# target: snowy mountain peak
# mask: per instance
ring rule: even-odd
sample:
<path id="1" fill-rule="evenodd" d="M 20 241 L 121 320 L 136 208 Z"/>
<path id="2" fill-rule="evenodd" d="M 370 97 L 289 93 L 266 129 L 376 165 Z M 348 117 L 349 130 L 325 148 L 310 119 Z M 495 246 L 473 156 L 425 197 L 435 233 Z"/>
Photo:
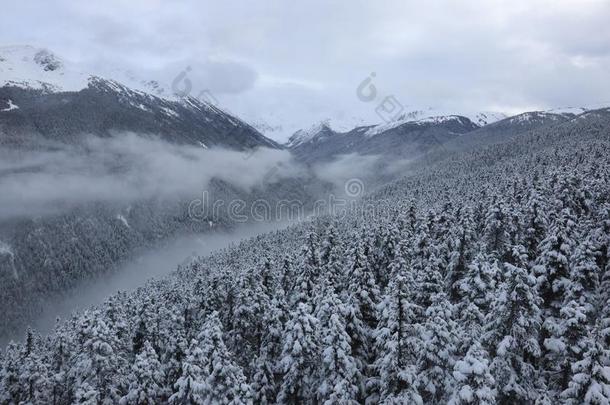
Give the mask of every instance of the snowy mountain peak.
<path id="1" fill-rule="evenodd" d="M 300 145 L 310 141 L 317 137 L 321 134 L 329 135 L 336 132 L 330 127 L 330 120 L 327 119 L 315 124 L 307 129 L 302 129 L 297 131 L 291 136 L 286 144 L 286 147 L 293 148 Z"/>
<path id="2" fill-rule="evenodd" d="M 64 91 L 75 92 L 87 88 L 92 81 L 106 80 L 121 83 L 131 89 L 151 94 L 169 100 L 175 101 L 180 99 L 156 80 L 145 80 L 128 70 L 110 69 L 102 73 L 89 71 L 77 64 L 64 60 L 52 52 L 46 49 L 26 45 L 24 46 L 10 46 L 0 47 L 0 87 L 7 86 L 13 86 L 32 89 L 43 90 L 47 92 L 60 92 Z"/>
<path id="3" fill-rule="evenodd" d="M 61 60 L 55 55 L 46 49 L 42 49 L 35 54 L 33 59 L 35 63 L 39 65 L 45 71 L 55 71 L 62 68 L 63 64 Z"/>
<path id="4" fill-rule="evenodd" d="M 426 108 L 428 109 L 414 110 L 401 114 L 395 121 L 405 122 L 416 121 L 429 117 L 438 116 L 436 117 L 449 116 L 459 116 L 466 117 L 478 126 L 484 126 L 504 119 L 508 117 L 506 113 L 491 111 L 482 111 L 467 113 L 460 112 L 459 115 L 453 112 L 449 112 L 433 108 Z"/>
<path id="5" fill-rule="evenodd" d="M 50 91 L 78 91 L 88 86 L 88 75 L 75 69 L 49 50 L 27 46 L 9 46 L 0 48 L 0 87 L 8 85 Z"/>
<path id="6" fill-rule="evenodd" d="M 573 117 L 573 114 L 566 115 L 565 113 L 556 113 L 544 111 L 533 111 L 531 112 L 526 112 L 509 118 L 508 122 L 513 123 L 529 123 L 547 121 L 562 121 L 566 118 Z"/>
<path id="7" fill-rule="evenodd" d="M 365 132 L 365 136 L 372 137 L 401 126 L 405 124 L 417 124 L 421 125 L 436 124 L 444 124 L 454 122 L 461 125 L 468 124 L 477 127 L 469 118 L 459 115 L 443 115 L 422 117 L 418 117 L 418 114 L 410 113 L 403 116 L 403 119 L 397 120 L 371 127 Z"/>

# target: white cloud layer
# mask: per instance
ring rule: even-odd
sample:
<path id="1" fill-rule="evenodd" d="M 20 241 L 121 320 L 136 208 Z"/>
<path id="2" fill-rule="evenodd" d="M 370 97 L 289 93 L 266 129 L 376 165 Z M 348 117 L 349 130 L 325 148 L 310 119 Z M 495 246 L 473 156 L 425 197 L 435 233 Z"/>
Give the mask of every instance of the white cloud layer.
<path id="1" fill-rule="evenodd" d="M 211 179 L 218 178 L 246 190 L 263 185 L 267 175 L 277 166 L 282 166 L 282 171 L 273 174 L 277 180 L 285 176 L 299 175 L 288 151 L 261 148 L 250 154 L 233 151 L 215 149 L 211 150 L 190 146 L 172 145 L 157 139 L 127 134 L 111 138 L 103 139 L 91 137 L 82 145 L 71 147 L 66 146 L 45 151 L 17 151 L 10 149 L 0 149 L 0 220 L 22 216 L 29 217 L 51 213 L 92 202 L 116 203 L 127 203 L 147 198 L 174 199 L 200 195 Z"/>

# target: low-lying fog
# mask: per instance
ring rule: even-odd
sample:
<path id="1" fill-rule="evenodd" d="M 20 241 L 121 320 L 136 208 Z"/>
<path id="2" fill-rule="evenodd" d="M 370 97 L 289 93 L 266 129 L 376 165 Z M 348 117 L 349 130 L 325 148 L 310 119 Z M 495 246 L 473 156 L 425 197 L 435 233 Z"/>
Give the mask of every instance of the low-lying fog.
<path id="1" fill-rule="evenodd" d="M 70 294 L 61 299 L 50 302 L 45 306 L 45 311 L 38 320 L 34 322 L 33 327 L 39 332 L 43 334 L 50 332 L 55 325 L 57 317 L 64 319 L 68 318 L 72 312 L 82 310 L 94 305 L 102 303 L 106 298 L 119 291 L 130 291 L 142 286 L 148 280 L 152 278 L 160 278 L 172 272 L 181 264 L 187 263 L 195 257 L 208 254 L 212 252 L 229 246 L 241 240 L 255 236 L 261 233 L 268 232 L 286 227 L 290 224 L 286 222 L 271 222 L 267 223 L 246 224 L 231 232 L 220 231 L 215 233 L 185 236 L 179 237 L 169 242 L 164 243 L 162 247 L 151 248 L 137 254 L 135 258 L 122 265 L 110 276 L 100 277 L 77 288 Z"/>

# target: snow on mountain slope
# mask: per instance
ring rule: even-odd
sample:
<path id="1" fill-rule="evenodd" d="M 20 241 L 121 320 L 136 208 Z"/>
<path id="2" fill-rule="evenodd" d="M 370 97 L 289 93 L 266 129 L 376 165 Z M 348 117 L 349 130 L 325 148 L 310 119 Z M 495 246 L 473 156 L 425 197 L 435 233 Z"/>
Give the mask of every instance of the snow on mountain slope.
<path id="1" fill-rule="evenodd" d="M 285 144 L 286 148 L 293 148 L 308 142 L 317 140 L 322 136 L 327 137 L 333 134 L 344 134 L 349 132 L 356 128 L 368 126 L 364 121 L 355 119 L 349 120 L 341 120 L 328 118 L 317 123 L 306 129 L 299 129 L 293 133 Z"/>
<path id="2" fill-rule="evenodd" d="M 0 87 L 9 85 L 29 89 L 45 90 L 47 92 L 75 92 L 87 88 L 90 82 L 98 78 L 103 78 L 121 83 L 133 90 L 137 90 L 173 101 L 179 98 L 156 80 L 146 80 L 139 78 L 131 71 L 111 68 L 104 72 L 85 72 L 85 69 L 77 64 L 65 60 L 48 50 L 27 45 L 23 46 L 8 46 L 0 47 Z"/>
<path id="3" fill-rule="evenodd" d="M 559 114 L 564 115 L 566 114 L 579 115 L 585 112 L 589 111 L 589 108 L 581 107 L 564 107 L 560 108 L 556 108 L 544 111 L 546 112 L 554 114 Z"/>
<path id="4" fill-rule="evenodd" d="M 302 144 L 310 141 L 318 134 L 325 129 L 329 129 L 327 123 L 323 121 L 324 122 L 317 123 L 306 129 L 302 129 L 297 131 L 291 136 L 286 144 L 287 148 L 292 148 L 298 146 Z"/>
<path id="5" fill-rule="evenodd" d="M 567 117 L 572 116 L 577 116 L 590 111 L 602 109 L 607 108 L 610 102 L 606 102 L 604 103 L 594 103 L 576 107 L 571 106 L 567 107 L 560 107 L 547 110 L 545 112 L 556 114 L 560 114 Z"/>
<path id="6" fill-rule="evenodd" d="M 60 58 L 47 50 L 28 46 L 9 46 L 0 48 L 0 87 L 10 85 L 19 87 L 52 91 L 78 91 L 87 87 L 89 76 L 66 63 Z"/>
<path id="7" fill-rule="evenodd" d="M 109 74 L 101 75 L 86 73 L 76 64 L 66 62 L 49 51 L 29 46 L 0 47 L 0 104 L 1 132 L 0 144 L 25 145 L 39 137 L 67 142 L 76 142 L 83 132 L 107 136 L 114 131 L 128 131 L 158 135 L 169 141 L 197 145 L 203 147 L 226 147 L 239 150 L 257 147 L 279 148 L 278 144 L 265 137 L 241 120 L 207 100 L 173 94 L 155 81 L 140 80 L 132 72 L 108 69 Z"/>
<path id="8" fill-rule="evenodd" d="M 508 121 L 510 123 L 524 123 L 548 121 L 562 121 L 566 118 L 570 118 L 574 115 L 563 113 L 555 113 L 543 111 L 534 111 L 530 112 L 526 112 L 509 118 Z"/>
<path id="9" fill-rule="evenodd" d="M 489 111 L 469 112 L 461 112 L 457 113 L 435 108 L 428 108 L 426 109 L 409 111 L 402 114 L 395 121 L 416 121 L 427 117 L 438 116 L 452 116 L 457 115 L 465 117 L 471 120 L 471 121 L 479 126 L 484 126 L 499 121 L 508 117 L 506 113 Z"/>
<path id="10" fill-rule="evenodd" d="M 484 111 L 486 112 L 480 112 L 472 114 L 463 114 L 473 122 L 479 126 L 483 126 L 499 121 L 508 117 L 508 115 L 504 113 L 500 112 L 490 112 Z"/>
<path id="11" fill-rule="evenodd" d="M 365 136 L 372 137 L 380 134 L 408 123 L 422 124 L 437 124 L 454 122 L 462 124 L 469 118 L 457 115 L 435 116 L 428 116 L 424 118 L 419 118 L 413 119 L 411 115 L 407 115 L 403 119 L 390 122 L 385 124 L 381 124 L 370 128 L 365 132 Z"/>
<path id="12" fill-rule="evenodd" d="M 19 106 L 13 103 L 13 102 L 10 98 L 7 102 L 8 106 L 6 108 L 2 109 L 0 109 L 0 112 L 6 112 L 14 110 L 19 109 Z"/>
<path id="13" fill-rule="evenodd" d="M 289 148 L 293 148 L 313 140 L 321 134 L 326 134 L 331 135 L 332 133 L 339 132 L 332 129 L 330 125 L 329 120 L 325 120 L 317 123 L 306 129 L 302 129 L 295 132 L 289 139 L 285 146 Z"/>

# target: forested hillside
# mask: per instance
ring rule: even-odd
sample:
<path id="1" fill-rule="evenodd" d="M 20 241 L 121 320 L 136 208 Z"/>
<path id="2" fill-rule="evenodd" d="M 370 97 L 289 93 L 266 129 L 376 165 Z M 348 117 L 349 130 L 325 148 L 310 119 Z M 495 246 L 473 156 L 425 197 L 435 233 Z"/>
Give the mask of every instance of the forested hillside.
<path id="1" fill-rule="evenodd" d="M 601 111 L 586 121 L 575 121 L 547 130 L 531 132 L 497 145 L 414 164 L 406 177 L 370 195 L 347 215 L 322 217 L 281 231 L 256 237 L 182 267 L 165 279 L 151 282 L 133 293 L 115 295 L 104 304 L 59 323 L 54 333 L 44 337 L 32 330 L 23 344 L 11 344 L 2 358 L 0 389 L 2 403 L 115 403 L 130 404 L 175 403 L 323 403 L 580 404 L 607 404 L 610 396 L 610 135 L 607 114 Z"/>

